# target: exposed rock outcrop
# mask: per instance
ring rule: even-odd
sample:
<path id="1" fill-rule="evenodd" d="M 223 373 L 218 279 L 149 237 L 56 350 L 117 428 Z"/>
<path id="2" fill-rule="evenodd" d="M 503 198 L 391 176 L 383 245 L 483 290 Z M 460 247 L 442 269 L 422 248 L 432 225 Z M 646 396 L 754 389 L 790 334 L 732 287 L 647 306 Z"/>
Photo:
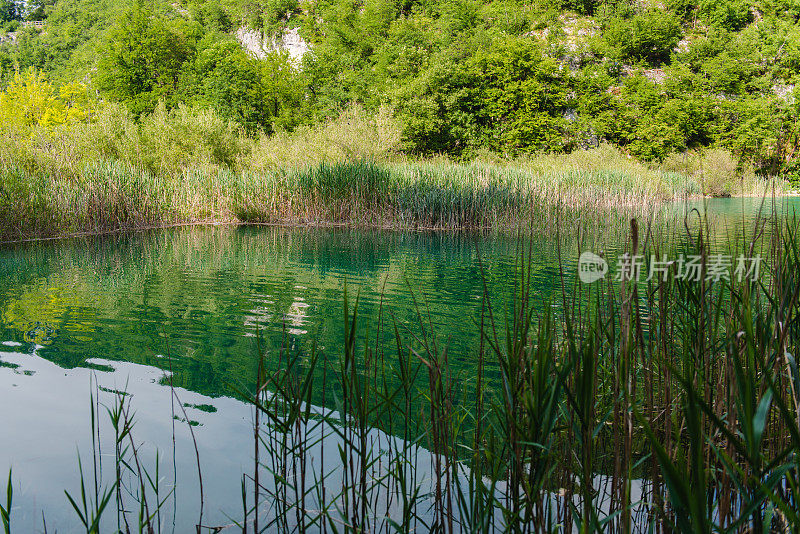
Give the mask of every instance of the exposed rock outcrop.
<path id="1" fill-rule="evenodd" d="M 262 32 L 242 27 L 235 32 L 237 38 L 245 49 L 254 56 L 260 59 L 265 57 L 268 53 L 280 50 L 284 50 L 288 52 L 295 65 L 299 66 L 304 55 L 310 51 L 308 43 L 303 40 L 297 28 L 286 29 L 280 37 L 276 39 L 265 38 Z"/>
<path id="2" fill-rule="evenodd" d="M 795 100 L 794 92 L 795 86 L 794 84 L 777 84 L 772 86 L 772 92 L 779 98 L 783 100 L 789 104 L 794 104 Z"/>

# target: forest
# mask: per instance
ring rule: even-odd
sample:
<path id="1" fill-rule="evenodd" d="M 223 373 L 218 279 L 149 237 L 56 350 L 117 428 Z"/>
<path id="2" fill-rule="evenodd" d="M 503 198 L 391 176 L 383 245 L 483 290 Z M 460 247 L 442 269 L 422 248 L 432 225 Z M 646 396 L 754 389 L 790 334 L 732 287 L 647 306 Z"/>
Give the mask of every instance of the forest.
<path id="1" fill-rule="evenodd" d="M 253 137 L 313 126 L 335 118 L 355 103 L 372 115 L 387 109 L 401 134 L 395 150 L 411 156 L 445 155 L 460 162 L 482 157 L 509 159 L 536 153 L 566 153 L 607 143 L 642 162 L 655 165 L 675 154 L 712 148 L 728 150 L 740 168 L 750 167 L 760 174 L 794 177 L 800 170 L 794 158 L 798 145 L 798 105 L 794 89 L 800 65 L 800 3 L 795 0 L 699 0 L 541 0 L 534 2 L 511 0 L 327 0 L 117 1 L 107 0 L 1 0 L 0 5 L 0 75 L 3 128 L 35 128 L 75 120 L 89 120 L 99 107 L 120 103 L 136 122 L 162 108 L 209 109 Z M 283 37 L 295 31 L 310 52 L 293 58 L 281 45 Z M 240 44 L 241 35 L 258 35 L 266 45 L 259 58 Z M 48 83 L 48 92 L 33 88 Z"/>

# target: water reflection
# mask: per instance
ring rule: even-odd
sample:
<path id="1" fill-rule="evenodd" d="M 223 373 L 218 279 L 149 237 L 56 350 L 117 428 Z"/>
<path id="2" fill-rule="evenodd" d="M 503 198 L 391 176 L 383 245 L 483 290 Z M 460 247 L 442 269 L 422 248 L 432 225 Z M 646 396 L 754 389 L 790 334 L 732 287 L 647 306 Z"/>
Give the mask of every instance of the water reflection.
<path id="1" fill-rule="evenodd" d="M 165 506 L 153 513 L 157 532 L 190 532 L 199 523 L 214 531 L 238 532 L 243 521 L 241 489 L 252 481 L 254 415 L 250 406 L 229 397 L 212 398 L 180 388 L 170 389 L 165 383 L 168 376 L 160 369 L 131 363 L 94 359 L 87 362 L 90 366 L 66 370 L 39 356 L 37 346 L 29 353 L 0 351 L 0 387 L 4 407 L 15 406 L 14 410 L 3 410 L 3 425 L 26 430 L 11 439 L 0 440 L 0 473 L 13 466 L 14 493 L 13 524 L 16 532 L 35 532 L 54 528 L 65 534 L 81 532 L 79 521 L 63 492 L 80 495 L 79 457 L 91 493 L 95 482 L 102 495 L 115 479 L 113 431 L 107 417 L 101 417 L 97 431 L 90 424 L 92 408 L 99 414 L 113 408 L 122 394 L 135 416 L 131 442 L 138 450 L 137 468 L 154 474 L 158 465 L 158 487 Z M 371 454 L 365 498 L 384 514 L 374 519 L 378 532 L 390 529 L 390 521 L 401 522 L 404 510 L 395 485 L 379 483 L 395 466 L 401 455 L 413 488 L 419 490 L 418 517 L 420 532 L 433 520 L 433 496 L 436 486 L 434 458 L 426 449 L 373 429 L 364 438 Z M 328 491 L 310 492 L 304 498 L 303 514 L 313 516 L 329 506 L 346 507 L 341 491 L 345 482 L 340 455 L 343 445 L 341 434 L 327 422 L 320 422 L 288 436 L 290 449 L 296 450 L 292 440 L 303 439 L 308 467 L 305 477 L 307 487 L 324 486 Z M 132 525 L 137 525 L 136 481 L 123 474 L 122 507 Z M 262 525 L 275 519 L 276 507 L 268 496 L 273 489 L 264 466 L 261 483 L 264 500 L 259 508 Z M 102 533 L 125 529 L 125 513 L 118 514 L 114 499 L 99 526 Z M 638 481 L 632 481 L 633 517 L 645 521 L 645 508 L 638 502 L 643 488 Z M 312 405 L 312 413 L 339 421 L 336 412 Z M 611 503 L 605 493 L 598 491 L 597 509 L 608 511 Z M 468 487 L 468 474 L 465 470 L 451 490 L 458 491 Z M 547 509 L 563 503 L 563 494 L 548 494 Z M 608 477 L 596 476 L 593 482 L 599 490 L 608 486 Z M 502 530 L 506 518 L 496 509 L 495 525 Z M 501 482 L 495 489 L 498 499 L 504 495 L 505 485 Z M 90 391 L 98 404 L 87 403 Z M 3 346 L 18 348 L 14 342 L 3 342 Z M 297 518 L 287 517 L 290 529 Z M 98 443 L 98 457 L 90 453 Z M 261 455 L 262 466 L 271 464 Z M 309 531 L 321 532 L 318 524 Z"/>
<path id="2" fill-rule="evenodd" d="M 239 513 L 240 473 L 247 471 L 252 462 L 248 446 L 253 432 L 251 409 L 231 397 L 233 387 L 250 385 L 256 375 L 258 343 L 274 358 L 281 346 L 310 351 L 312 342 L 331 359 L 337 357 L 343 345 L 343 297 L 346 287 L 352 301 L 358 296 L 360 321 L 375 343 L 379 311 L 403 331 L 431 330 L 448 350 L 454 377 L 474 378 L 482 297 L 486 288 L 501 326 L 517 276 L 517 240 L 512 237 L 440 234 L 213 227 L 180 229 L 123 236 L 19 245 L 0 249 L 0 358 L 0 426 L 7 434 L 0 442 L 0 475 L 12 464 L 20 482 L 17 519 L 21 531 L 40 530 L 41 510 L 46 507 L 52 525 L 74 520 L 62 489 L 77 490 L 76 449 L 90 451 L 88 401 L 90 376 L 96 375 L 104 403 L 113 403 L 113 390 L 131 391 L 140 422 L 137 438 L 146 444 L 147 461 L 153 463 L 155 448 L 171 454 L 173 418 L 169 388 L 162 384 L 169 368 L 197 435 L 208 483 L 209 523 L 220 524 Z M 574 280 L 576 259 L 582 250 L 603 251 L 610 264 L 625 245 L 621 235 L 611 231 L 578 238 L 537 235 L 531 239 L 531 291 L 538 310 L 554 309 L 557 318 L 562 300 L 562 271 L 567 280 Z M 725 243 L 729 232 L 747 237 L 759 200 L 721 199 L 699 205 L 712 214 L 716 242 Z M 179 515 L 192 518 L 199 512 L 191 436 L 186 425 L 175 425 Z M 675 214 L 691 211 L 682 206 L 670 206 L 672 222 L 661 228 L 664 240 L 686 240 L 685 225 Z M 392 329 L 385 327 L 378 345 L 392 351 Z M 780 205 L 785 214 L 798 202 L 792 199 Z M 488 382 L 498 372 L 489 364 L 485 370 Z M 568 298 L 575 297 L 573 285 L 565 288 Z M 314 391 L 314 401 L 320 406 L 321 391 Z"/>
<path id="3" fill-rule="evenodd" d="M 456 365 L 468 366 L 474 355 L 484 279 L 499 314 L 508 301 L 515 274 L 515 239 L 446 234 L 416 234 L 238 228 L 189 228 L 127 236 L 19 246 L 0 251 L 0 332 L 1 338 L 44 346 L 40 355 L 66 368 L 75 367 L 94 357 L 160 366 L 156 354 L 175 355 L 175 383 L 210 396 L 230 393 L 229 384 L 249 381 L 255 375 L 257 332 L 272 352 L 282 345 L 309 346 L 311 338 L 337 355 L 343 335 L 343 297 L 346 287 L 353 302 L 358 296 L 361 324 L 375 326 L 381 308 L 386 321 L 396 320 L 401 329 L 414 327 L 420 311 L 441 340 L 449 344 Z M 533 242 L 535 297 L 545 304 L 560 293 L 555 241 L 542 237 Z M 483 274 L 477 258 L 481 254 Z"/>
<path id="4" fill-rule="evenodd" d="M 0 472 L 5 473 L 12 467 L 15 483 L 13 526 L 18 533 L 43 531 L 43 512 L 49 529 L 64 533 L 78 532 L 77 517 L 65 497 L 64 490 L 79 496 L 78 450 L 86 473 L 92 473 L 89 393 L 93 390 L 102 406 L 113 407 L 117 390 L 127 392 L 138 415 L 134 435 L 141 452 L 141 463 L 151 469 L 155 464 L 155 452 L 160 450 L 162 481 L 166 494 L 175 485 L 176 508 L 169 506 L 163 509 L 162 524 L 171 526 L 174 509 L 187 523 L 199 515 L 199 490 L 192 439 L 187 424 L 174 424 L 170 388 L 161 385 L 165 374 L 160 369 L 124 362 L 94 359 L 88 361 L 94 368 L 65 369 L 39 356 L 42 347 L 37 347 L 30 353 L 0 352 L 0 420 L 4 429 L 13 429 L 0 440 Z M 215 524 L 227 524 L 230 516 L 239 512 L 231 496 L 241 491 L 239 475 L 252 467 L 244 444 L 252 433 L 252 416 L 249 408 L 240 402 L 226 397 L 211 398 L 179 387 L 177 393 L 193 422 L 202 461 L 205 498 L 216 505 L 207 511 L 207 519 Z M 113 433 L 101 407 L 101 465 L 106 483 L 113 477 Z M 102 532 L 116 528 L 116 514 L 111 512 Z M 175 438 L 175 468 L 173 473 L 173 430 Z M 196 406 L 213 406 L 213 412 L 201 409 Z M 12 343 L 4 342 L 6 349 L 18 348 Z M 89 386 L 95 379 L 99 390 Z"/>

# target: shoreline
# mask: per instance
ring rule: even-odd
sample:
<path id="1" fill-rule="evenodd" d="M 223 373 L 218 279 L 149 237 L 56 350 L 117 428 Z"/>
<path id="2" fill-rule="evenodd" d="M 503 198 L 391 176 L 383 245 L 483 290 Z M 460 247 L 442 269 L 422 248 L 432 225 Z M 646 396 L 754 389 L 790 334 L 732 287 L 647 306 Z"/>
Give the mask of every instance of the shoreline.
<path id="1" fill-rule="evenodd" d="M 201 220 L 125 226 L 125 227 L 66 233 L 49 236 L 25 237 L 20 239 L 0 240 L 0 246 L 118 235 L 123 234 L 191 227 L 264 227 L 292 229 L 340 229 L 370 231 L 422 233 L 513 233 L 535 231 L 529 224 L 461 226 L 457 227 L 395 224 L 382 224 L 358 222 L 311 221 L 294 221 L 290 220 L 265 222 L 220 218 L 210 218 Z M 676 202 L 688 202 L 704 200 L 770 197 L 749 193 L 722 197 L 699 195 L 692 195 L 679 198 L 657 200 L 654 206 L 662 206 Z M 774 198 L 793 198 L 800 197 L 800 191 L 776 193 Z M 616 205 L 623 209 L 636 208 L 632 205 Z M 603 206 L 598 202 L 600 209 L 611 209 L 611 206 Z M 564 205 L 563 208 L 581 208 L 578 206 Z"/>
<path id="2" fill-rule="evenodd" d="M 709 188 L 701 175 L 649 168 L 630 161 L 608 146 L 557 157 L 543 156 L 500 164 L 475 160 L 463 163 L 425 159 L 394 161 L 355 157 L 343 160 L 269 170 L 254 167 L 182 166 L 152 170 L 125 160 L 95 160 L 79 165 L 42 161 L 31 167 L 15 164 L 16 156 L 5 162 L 0 158 L 0 244 L 92 236 L 193 225 L 249 225 L 326 228 L 352 228 L 401 231 L 558 231 L 591 220 L 598 224 L 616 213 L 630 217 L 673 202 L 696 202 L 707 198 L 792 196 L 788 182 L 774 177 L 713 175 L 717 185 Z"/>

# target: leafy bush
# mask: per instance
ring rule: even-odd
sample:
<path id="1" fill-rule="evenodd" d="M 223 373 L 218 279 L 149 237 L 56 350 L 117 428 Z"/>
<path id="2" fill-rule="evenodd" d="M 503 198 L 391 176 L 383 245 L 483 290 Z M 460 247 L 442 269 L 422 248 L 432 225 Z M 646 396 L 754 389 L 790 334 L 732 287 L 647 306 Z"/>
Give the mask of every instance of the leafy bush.
<path id="1" fill-rule="evenodd" d="M 478 146 L 491 148 L 502 153 L 517 154 L 522 152 L 543 151 L 555 151 L 565 148 L 566 121 L 563 116 L 568 104 L 569 79 L 561 74 L 555 62 L 544 57 L 539 47 L 527 40 L 514 39 L 499 43 L 487 51 L 479 51 L 467 64 L 467 75 L 471 82 L 469 104 L 474 113 L 478 133 L 477 140 Z"/>
<path id="2" fill-rule="evenodd" d="M 214 167 L 231 167 L 248 146 L 236 124 L 225 119 L 210 109 L 199 109 L 181 105 L 174 109 L 168 111 L 162 103 L 151 115 L 142 119 L 140 130 L 140 142 L 144 167 L 155 173 L 181 173 L 184 169 Z"/>
<path id="3" fill-rule="evenodd" d="M 403 103 L 401 113 L 404 124 L 404 140 L 410 151 L 425 153 L 447 153 L 459 156 L 470 156 L 480 150 L 491 149 L 508 155 L 541 150 L 550 151 L 563 149 L 566 124 L 563 114 L 567 107 L 569 82 L 552 59 L 544 57 L 538 45 L 528 38 L 497 39 L 490 47 L 480 49 L 460 65 L 446 62 L 433 65 L 402 89 L 400 99 Z"/>
<path id="4" fill-rule="evenodd" d="M 783 171 L 783 175 L 785 179 L 787 179 L 792 188 L 796 190 L 800 190 L 800 161 L 796 160 L 792 160 L 784 167 Z"/>
<path id="5" fill-rule="evenodd" d="M 561 0 L 561 9 L 565 9 L 577 12 L 578 13 L 586 15 L 593 15 L 601 2 L 598 0 Z"/>
<path id="6" fill-rule="evenodd" d="M 697 4 L 695 0 L 666 0 L 665 4 L 668 9 L 673 12 L 682 20 L 687 21 L 691 20 L 692 15 L 697 8 Z"/>
<path id="7" fill-rule="evenodd" d="M 229 13 L 221 6 L 217 2 L 191 2 L 188 7 L 192 17 L 207 29 L 216 32 L 229 32 L 232 28 L 232 22 Z"/>
<path id="8" fill-rule="evenodd" d="M 118 161 L 132 167 L 158 175 L 181 176 L 187 169 L 200 169 L 212 173 L 220 168 L 231 167 L 250 149 L 250 141 L 243 137 L 239 128 L 210 109 L 198 109 L 181 106 L 169 111 L 162 104 L 151 114 L 142 116 L 138 122 L 126 107 L 117 104 L 103 107 L 94 114 L 92 122 L 72 122 L 50 129 L 36 128 L 26 140 L 6 136 L 0 150 L 0 162 L 21 164 L 29 172 L 81 177 L 86 166 L 105 161 Z"/>
<path id="9" fill-rule="evenodd" d="M 628 19 L 615 17 L 611 18 L 604 33 L 604 37 L 610 47 L 615 50 L 621 59 L 641 61 L 657 64 L 668 61 L 672 50 L 677 44 L 682 34 L 680 23 L 675 14 L 667 11 L 651 10 Z"/>
<path id="10" fill-rule="evenodd" d="M 722 108 L 722 117 L 729 125 L 719 136 L 721 145 L 731 150 L 742 162 L 753 166 L 760 172 L 766 174 L 776 174 L 783 163 L 782 159 L 787 152 L 791 153 L 786 146 L 792 139 L 796 139 L 797 112 L 778 99 L 771 99 L 751 97 L 737 101 L 725 102 Z"/>
<path id="11" fill-rule="evenodd" d="M 291 132 L 281 130 L 272 135 L 263 135 L 255 142 L 251 151 L 242 157 L 239 167 L 245 170 L 264 173 L 282 168 L 295 167 L 304 168 L 317 165 L 324 162 L 332 163 L 354 159 L 377 160 L 385 160 L 397 155 L 400 150 L 400 138 L 401 126 L 394 117 L 391 109 L 384 107 L 373 113 L 366 111 L 361 105 L 351 105 L 339 117 L 313 127 L 301 127 Z"/>
<path id="12" fill-rule="evenodd" d="M 751 167 L 740 165 L 739 161 L 730 151 L 720 148 L 676 153 L 665 159 L 659 167 L 664 170 L 679 173 L 684 176 L 691 178 L 698 186 L 698 190 L 707 196 L 729 196 L 736 191 L 738 181 L 743 177 L 749 180 L 754 179 L 754 173 Z"/>
<path id="13" fill-rule="evenodd" d="M 746 0 L 700 0 L 699 5 L 699 10 L 704 19 L 711 24 L 732 31 L 737 31 L 743 27 L 752 20 L 752 15 L 750 11 L 750 3 Z"/>
<path id="14" fill-rule="evenodd" d="M 89 100 L 86 87 L 79 83 L 71 83 L 58 88 L 49 83 L 42 74 L 30 68 L 25 74 L 16 73 L 12 81 L 0 94 L 0 129 L 13 129 L 20 133 L 30 132 L 36 127 L 46 128 L 86 118 L 90 110 Z"/>
<path id="15" fill-rule="evenodd" d="M 435 62 L 398 90 L 395 100 L 400 104 L 399 113 L 403 126 L 403 144 L 405 149 L 413 153 L 443 153 L 458 154 L 466 149 L 474 130 L 467 100 L 469 96 L 468 82 L 462 68 L 450 62 Z"/>

